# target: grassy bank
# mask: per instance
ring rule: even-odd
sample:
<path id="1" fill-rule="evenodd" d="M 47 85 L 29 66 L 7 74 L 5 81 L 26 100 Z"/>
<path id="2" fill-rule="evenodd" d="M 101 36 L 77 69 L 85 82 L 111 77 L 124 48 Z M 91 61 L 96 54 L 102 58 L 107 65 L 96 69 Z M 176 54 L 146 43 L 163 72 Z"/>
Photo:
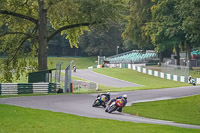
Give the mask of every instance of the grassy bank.
<path id="1" fill-rule="evenodd" d="M 115 89 L 116 91 L 123 90 L 131 90 L 148 89 L 166 88 L 176 87 L 185 86 L 189 86 L 189 84 L 187 83 L 178 82 L 170 80 L 164 79 L 157 77 L 145 74 L 135 71 L 129 69 L 117 68 L 106 68 L 102 69 L 94 69 L 94 71 L 99 73 L 102 74 L 116 78 L 127 81 L 139 84 L 145 86 L 139 87 L 133 87 L 119 88 L 107 87 L 109 90 L 113 90 Z M 103 86 L 99 88 L 102 90 L 106 90 L 106 87 L 103 87 Z"/>
<path id="2" fill-rule="evenodd" d="M 56 68 L 56 63 L 59 62 L 63 62 L 62 66 L 61 64 L 61 68 L 62 70 L 66 69 L 66 68 L 70 63 L 73 59 L 74 61 L 74 65 L 76 65 L 77 69 L 86 69 L 90 66 L 92 66 L 97 65 L 96 60 L 97 62 L 97 57 L 48 57 L 48 69 L 52 69 Z M 28 81 L 28 77 L 26 75 L 22 75 L 20 78 L 20 80 L 16 80 L 13 82 L 18 83 L 27 83 Z"/>
<path id="3" fill-rule="evenodd" d="M 114 120 L 100 119 L 81 117 L 73 115 L 67 114 L 48 111 L 39 110 L 35 109 L 25 108 L 15 106 L 7 105 L 0 104 L 0 133 L 33 133 L 37 132 L 42 133 L 48 133 L 46 132 L 53 133 L 57 132 L 60 133 L 97 133 L 108 133 L 115 132 L 134 133 L 132 132 L 141 133 L 195 133 L 199 133 L 200 130 L 196 129 L 188 129 L 170 126 L 164 125 L 143 124 L 137 123 L 118 121 Z"/>
<path id="4" fill-rule="evenodd" d="M 48 57 L 48 68 L 51 69 L 52 69 L 56 67 L 56 63 L 59 62 L 63 62 L 62 66 L 62 70 L 63 70 L 69 65 L 72 60 L 74 60 L 74 63 L 72 64 L 76 65 L 77 69 L 86 69 L 91 66 L 97 65 L 98 64 L 94 61 L 97 61 L 97 57 L 77 57 L 79 58 L 71 57 Z"/>
<path id="5" fill-rule="evenodd" d="M 132 106 L 123 108 L 123 111 L 130 114 L 136 114 L 138 111 L 139 116 L 157 119 L 173 121 L 175 122 L 182 123 L 191 124 L 200 125 L 200 95 L 195 95 L 197 96 L 193 96 L 182 98 L 177 99 L 160 101 L 150 102 L 141 103 L 133 104 Z"/>
<path id="6" fill-rule="evenodd" d="M 98 87 L 100 92 L 113 91 L 122 91 L 139 90 L 148 89 L 167 88 L 184 86 L 188 86 L 190 84 L 179 82 L 177 82 L 152 76 L 137 72 L 129 69 L 113 68 L 104 68 L 102 69 L 94 69 L 94 71 L 102 74 L 110 76 L 116 78 L 131 82 L 139 84 L 144 86 L 136 87 L 118 87 L 120 88 L 106 86 L 99 84 Z M 81 88 L 80 91 L 82 93 L 87 93 L 87 91 L 85 89 Z M 75 77 L 72 76 L 72 79 L 81 80 L 85 81 L 82 79 Z M 79 93 L 79 89 L 75 89 L 74 91 L 78 93 Z M 63 88 L 64 85 L 64 82 L 61 82 Z M 24 83 L 21 81 L 17 83 Z M 62 74 L 63 76 L 63 73 Z"/>

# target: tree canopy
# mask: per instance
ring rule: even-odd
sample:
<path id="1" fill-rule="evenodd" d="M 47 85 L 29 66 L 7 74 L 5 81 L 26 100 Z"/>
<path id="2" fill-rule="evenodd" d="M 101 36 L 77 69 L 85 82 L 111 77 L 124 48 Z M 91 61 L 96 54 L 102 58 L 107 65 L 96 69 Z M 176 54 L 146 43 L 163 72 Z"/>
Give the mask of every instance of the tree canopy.
<path id="1" fill-rule="evenodd" d="M 134 48 L 149 49 L 149 48 L 154 49 L 162 55 L 162 53 L 167 51 L 171 53 L 174 48 L 178 58 L 180 50 L 186 51 L 188 61 L 190 58 L 190 53 L 191 49 L 200 46 L 200 0 L 115 0 L 36 0 L 0 0 L 0 53 L 6 56 L 0 64 L 1 74 L 0 80 L 3 80 L 11 83 L 14 72 L 17 79 L 27 68 L 31 71 L 36 70 L 43 70 L 47 69 L 47 51 L 48 47 L 61 49 L 62 47 L 51 46 L 55 44 L 63 43 L 72 47 L 79 47 L 85 55 L 108 55 L 115 54 L 117 45 L 124 50 L 130 50 Z M 119 37 L 122 32 L 122 36 L 123 40 Z M 62 41 L 63 37 L 68 41 Z M 110 47 L 111 51 L 108 50 Z"/>
<path id="2" fill-rule="evenodd" d="M 117 46 L 120 46 L 120 50 L 121 49 L 123 41 L 121 37 L 121 32 L 122 34 L 121 27 L 119 24 L 109 23 L 108 24 L 108 28 L 102 30 L 98 29 L 91 29 L 91 31 L 86 33 L 83 37 L 81 37 L 79 45 L 81 49 L 85 54 L 85 55 L 92 56 L 96 55 L 103 56 L 108 56 L 115 55 L 116 53 Z"/>
<path id="3" fill-rule="evenodd" d="M 150 20 L 151 20 L 151 13 L 150 9 L 152 5 L 151 1 L 149 0 L 130 0 L 130 13 L 127 17 L 128 22 L 126 25 L 125 31 L 123 32 L 122 37 L 126 40 L 132 40 L 134 44 L 141 48 L 148 47 L 150 47 L 147 45 L 151 45 L 151 41 L 149 37 L 150 36 L 145 36 L 142 31 L 142 27 Z"/>
<path id="4" fill-rule="evenodd" d="M 179 53 L 180 49 L 187 51 L 187 59 L 190 60 L 190 54 L 191 48 L 198 46 L 200 42 L 199 37 L 200 29 L 199 31 L 200 23 L 200 11 L 199 7 L 200 3 L 200 0 L 191 0 L 193 1 L 185 0 L 179 0 L 181 1 L 173 0 L 130 0 L 130 13 L 127 18 L 128 23 L 125 30 L 123 34 L 124 39 L 129 40 L 133 40 L 133 42 L 141 47 L 145 47 L 145 45 L 153 45 L 155 48 L 155 50 L 161 53 L 166 50 L 170 51 L 171 49 L 175 48 L 176 54 L 179 60 Z M 179 61 L 176 63 L 179 64 Z"/>
<path id="5" fill-rule="evenodd" d="M 1 64 L 1 70 L 2 74 L 0 79 L 8 82 L 12 82 L 13 72 L 14 71 L 17 78 L 24 72 L 27 66 L 33 69 L 43 70 L 47 69 L 47 50 L 48 42 L 56 35 L 60 33 L 61 35 L 66 34 L 66 39 L 68 39 L 70 43 L 71 47 L 78 47 L 77 44 L 81 35 L 91 27 L 97 28 L 98 27 L 105 27 L 106 22 L 110 21 L 119 22 L 123 17 L 123 13 L 126 8 L 127 0 L 40 0 L 36 1 L 30 0 L 0 0 L 0 25 L 1 29 L 0 40 L 1 44 L 0 52 L 4 52 L 7 57 L 3 61 Z M 38 63 L 33 59 L 38 56 Z M 48 22 L 52 28 L 47 27 Z"/>

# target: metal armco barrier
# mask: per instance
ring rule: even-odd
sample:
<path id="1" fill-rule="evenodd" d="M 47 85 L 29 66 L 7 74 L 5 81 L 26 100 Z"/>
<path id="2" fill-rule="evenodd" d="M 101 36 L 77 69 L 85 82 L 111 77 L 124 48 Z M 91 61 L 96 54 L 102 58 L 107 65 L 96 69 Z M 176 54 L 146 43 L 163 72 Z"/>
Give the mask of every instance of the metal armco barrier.
<path id="1" fill-rule="evenodd" d="M 27 94 L 37 93 L 41 94 L 56 93 L 58 88 L 60 88 L 60 83 L 1 83 L 0 86 L 0 95 L 10 95 Z"/>

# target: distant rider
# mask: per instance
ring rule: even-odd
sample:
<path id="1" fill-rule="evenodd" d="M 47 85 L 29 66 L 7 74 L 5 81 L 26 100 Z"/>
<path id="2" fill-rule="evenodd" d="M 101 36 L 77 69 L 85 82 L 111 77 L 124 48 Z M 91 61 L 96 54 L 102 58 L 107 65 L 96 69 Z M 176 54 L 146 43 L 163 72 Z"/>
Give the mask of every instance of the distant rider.
<path id="1" fill-rule="evenodd" d="M 97 96 L 97 98 L 100 97 L 104 100 L 101 100 L 102 104 L 101 102 L 102 106 L 106 107 L 106 103 L 110 100 L 110 92 L 106 92 L 108 93 L 102 93 Z"/>
<path id="2" fill-rule="evenodd" d="M 195 86 L 196 85 L 195 80 L 191 75 L 188 77 L 188 81 L 190 85 L 191 84 Z"/>
<path id="3" fill-rule="evenodd" d="M 192 76 L 190 75 L 188 78 L 189 83 L 191 83 Z"/>
<path id="4" fill-rule="evenodd" d="M 73 68 L 73 72 L 76 72 L 76 66 L 74 64 Z"/>
<path id="5" fill-rule="evenodd" d="M 113 99 L 109 102 L 107 107 L 105 111 L 107 112 L 109 107 L 110 107 L 111 103 L 112 103 L 118 99 L 121 99 L 123 102 L 123 106 L 121 107 L 116 111 L 121 112 L 122 112 L 122 108 L 127 104 L 127 95 L 125 93 L 123 96 L 119 96 L 114 99 Z"/>

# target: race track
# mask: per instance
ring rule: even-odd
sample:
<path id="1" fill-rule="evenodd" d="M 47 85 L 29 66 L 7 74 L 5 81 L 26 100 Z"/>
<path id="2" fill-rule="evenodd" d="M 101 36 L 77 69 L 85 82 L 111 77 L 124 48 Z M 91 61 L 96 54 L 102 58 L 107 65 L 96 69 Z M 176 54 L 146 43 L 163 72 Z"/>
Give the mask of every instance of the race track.
<path id="1" fill-rule="evenodd" d="M 75 94 L 73 95 L 62 95 L 36 96 L 9 98 L 0 98 L 0 103 L 5 104 L 14 105 L 22 107 L 28 107 L 36 109 L 48 110 L 57 112 L 61 112 L 78 115 L 78 116 L 82 116 L 96 118 L 115 119 L 113 120 L 128 121 L 138 123 L 148 123 L 155 124 L 170 125 L 179 127 L 190 128 L 195 128 L 200 129 L 200 126 L 194 125 L 182 124 L 176 123 L 169 121 L 158 120 L 145 118 L 127 114 L 115 112 L 111 114 L 105 112 L 103 108 L 96 108 L 92 107 L 92 103 L 93 103 L 97 95 L 98 94 Z M 113 98 L 119 95 L 126 94 L 128 95 L 128 104 L 126 105 L 131 105 L 131 103 L 133 103 L 151 101 L 169 99 L 173 99 L 175 98 L 188 96 L 200 94 L 200 86 L 192 86 L 188 87 L 183 87 L 173 88 L 161 89 L 147 90 L 143 90 L 124 92 L 112 92 L 111 94 L 111 98 Z"/>
<path id="2" fill-rule="evenodd" d="M 105 86 L 116 87 L 129 87 L 144 86 L 142 85 L 141 85 L 129 82 L 122 80 L 121 80 L 111 77 L 97 73 L 90 70 L 77 70 L 77 72 L 72 72 L 72 74 L 73 76 L 88 80 L 94 82 L 98 83 Z"/>

